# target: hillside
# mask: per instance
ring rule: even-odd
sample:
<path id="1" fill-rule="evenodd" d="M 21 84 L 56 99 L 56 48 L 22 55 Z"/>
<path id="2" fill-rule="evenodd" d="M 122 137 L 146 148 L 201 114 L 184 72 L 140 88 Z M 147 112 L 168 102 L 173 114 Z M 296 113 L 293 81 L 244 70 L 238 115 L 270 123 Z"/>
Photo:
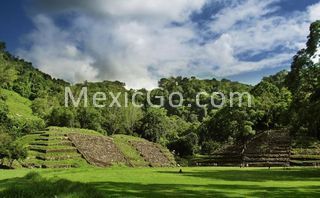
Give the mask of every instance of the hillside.
<path id="1" fill-rule="evenodd" d="M 31 63 L 19 58 L 14 56 L 6 51 L 5 43 L 0 42 L 0 68 L 4 75 L 7 75 L 6 81 L 2 82 L 0 87 L 4 88 L 11 89 L 18 93 L 24 97 L 32 100 L 36 98 L 42 97 L 46 94 L 53 96 L 60 93 L 64 90 L 64 86 L 68 86 L 70 84 L 64 80 L 58 79 L 54 79 L 49 75 L 42 72 L 34 67 Z M 5 71 L 9 69 L 10 73 Z M 8 73 L 12 75 L 7 76 Z"/>
<path id="2" fill-rule="evenodd" d="M 137 167 L 148 166 L 156 167 L 163 166 L 174 166 L 175 164 L 173 157 L 169 151 L 161 146 L 136 137 L 124 136 L 106 137 L 95 131 L 80 129 L 50 127 L 46 130 L 33 133 L 16 140 L 21 144 L 28 149 L 28 159 L 20 161 L 21 166 L 31 168 L 61 168 L 82 167 L 95 166 L 100 167 L 115 166 L 133 166 Z M 146 145 L 145 149 L 150 149 L 151 153 L 141 149 L 133 143 L 138 143 Z"/>
<path id="3" fill-rule="evenodd" d="M 45 127 L 44 121 L 40 118 L 34 115 L 31 108 L 32 103 L 33 102 L 28 99 L 23 97 L 17 93 L 16 92 L 0 88 L 0 95 L 2 99 L 0 99 L 1 100 L 3 101 L 7 108 L 8 112 L 7 116 L 9 120 L 9 124 L 8 122 L 6 123 L 11 129 L 17 133 L 23 133 L 36 128 L 40 128 Z"/>
<path id="4" fill-rule="evenodd" d="M 31 110 L 32 101 L 31 101 L 28 99 L 23 97 L 17 93 L 16 92 L 0 88 L 0 93 L 5 99 L 5 103 L 7 104 L 9 111 L 9 117 L 13 119 L 30 120 L 34 120 L 39 119 L 37 116 L 33 115 L 32 108 Z"/>

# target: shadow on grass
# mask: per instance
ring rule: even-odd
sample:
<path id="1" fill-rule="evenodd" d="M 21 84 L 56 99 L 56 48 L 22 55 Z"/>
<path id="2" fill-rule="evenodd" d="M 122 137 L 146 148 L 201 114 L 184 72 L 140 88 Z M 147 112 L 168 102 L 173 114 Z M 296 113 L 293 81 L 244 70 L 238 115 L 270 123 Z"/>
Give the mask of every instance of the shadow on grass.
<path id="1" fill-rule="evenodd" d="M 28 173 L 25 177 L 21 178 L 16 178 L 4 180 L 0 181 L 0 197 L 7 198 L 38 198 L 43 197 L 41 198 L 49 197 L 53 198 L 58 197 L 77 197 L 81 198 L 92 197 L 98 197 L 96 198 L 104 197 L 103 193 L 99 191 L 93 187 L 87 184 L 76 182 L 72 182 L 68 180 L 55 178 L 50 179 L 46 179 L 42 177 L 37 173 Z"/>
<path id="2" fill-rule="evenodd" d="M 95 183 L 94 185 L 103 192 L 107 196 L 115 197 L 113 196 L 130 197 L 258 197 L 303 197 L 301 198 L 310 197 L 319 197 L 320 193 L 319 186 L 279 187 L 263 187 L 259 185 L 237 184 L 238 185 L 228 184 L 218 184 L 196 185 L 183 184 L 179 185 L 175 184 L 149 184 L 127 183 L 110 182 L 106 183 Z"/>
<path id="3" fill-rule="evenodd" d="M 285 170 L 281 169 L 247 169 L 243 169 L 235 170 L 223 170 L 219 169 L 213 170 L 209 170 L 187 171 L 180 175 L 192 177 L 197 177 L 201 178 L 218 180 L 233 181 L 259 182 L 270 181 L 319 181 L 319 187 L 320 185 L 320 169 L 309 169 L 311 168 L 306 169 L 300 168 L 302 169 L 289 169 Z M 177 171 L 158 171 L 159 173 L 170 174 L 177 174 Z"/>
<path id="4" fill-rule="evenodd" d="M 15 178 L 3 180 L 0 181 L 0 198 L 44 198 L 48 197 L 53 198 L 69 197 L 86 198 L 115 197 L 162 197 L 166 196 L 175 197 L 194 197 L 196 196 L 209 197 L 209 195 L 214 195 L 220 197 L 226 197 L 224 193 L 215 191 L 214 188 L 203 191 L 194 189 L 188 190 L 187 188 L 203 187 L 207 185 L 201 186 L 188 185 L 154 184 L 124 183 L 125 182 L 99 182 L 87 183 L 73 182 L 68 180 L 56 178 L 47 179 L 42 177 L 38 173 L 32 172 L 21 178 Z"/>
<path id="5" fill-rule="evenodd" d="M 4 170 L 9 169 L 13 169 L 8 166 L 4 165 L 0 165 L 0 171 L 2 169 L 6 169 Z"/>
<path id="6" fill-rule="evenodd" d="M 30 173 L 22 178 L 15 178 L 0 181 L 0 197 L 8 198 L 15 197 L 33 198 L 58 197 L 91 197 L 97 198 L 102 197 L 227 197 L 231 196 L 242 197 L 293 197 L 320 197 L 320 183 L 316 186 L 305 186 L 285 187 L 279 187 L 275 186 L 269 187 L 264 187 L 263 184 L 242 183 L 230 184 L 221 184 L 217 183 L 211 184 L 147 184 L 137 183 L 115 182 L 97 182 L 87 183 L 73 182 L 68 180 L 57 178 L 46 179 L 35 173 Z M 214 179 L 224 179 L 230 181 L 237 181 L 233 171 L 223 170 L 218 170 L 217 172 L 209 171 L 188 172 L 181 174 L 182 177 L 187 176 L 206 178 L 211 177 Z M 242 174 L 243 177 L 247 176 L 246 181 L 262 181 L 253 177 L 266 177 L 269 175 L 263 175 L 261 171 L 248 170 L 242 172 L 236 171 L 236 174 Z M 297 180 L 305 181 L 310 175 L 297 174 L 286 178 L 289 182 L 295 175 Z M 175 172 L 163 172 L 163 174 L 179 174 Z M 285 175 L 281 176 L 279 181 L 285 181 Z M 268 180 L 277 180 L 270 176 Z M 248 171 L 252 173 L 245 175 L 244 173 Z M 275 171 L 271 171 L 275 175 Z M 184 178 L 188 181 L 188 177 Z M 228 175 L 223 176 L 224 173 Z M 256 174 L 262 174 L 260 176 Z"/>

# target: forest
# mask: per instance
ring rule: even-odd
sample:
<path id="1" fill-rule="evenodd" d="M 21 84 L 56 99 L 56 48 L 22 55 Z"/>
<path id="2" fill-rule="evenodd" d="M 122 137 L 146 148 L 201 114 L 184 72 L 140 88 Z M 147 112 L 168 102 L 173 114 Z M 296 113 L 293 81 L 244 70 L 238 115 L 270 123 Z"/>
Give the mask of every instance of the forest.
<path id="1" fill-rule="evenodd" d="M 256 86 L 249 85 L 224 79 L 199 79 L 195 77 L 170 77 L 160 79 L 158 83 L 159 88 L 152 91 L 152 99 L 154 103 L 159 102 L 155 96 L 162 96 L 167 99 L 172 92 L 181 92 L 184 97 L 183 105 L 178 108 L 173 108 L 166 102 L 162 108 L 151 107 L 147 102 L 147 98 L 143 95 L 138 95 L 136 99 L 139 104 L 145 104 L 141 109 L 129 103 L 128 107 L 94 108 L 91 103 L 87 108 L 70 106 L 66 108 L 64 103 L 65 87 L 70 87 L 74 93 L 79 93 L 84 86 L 88 88 L 88 94 L 91 99 L 95 92 L 116 92 L 126 93 L 130 96 L 137 92 L 147 93 L 145 89 L 135 90 L 126 88 L 125 84 L 119 81 L 87 82 L 72 84 L 60 79 L 55 79 L 35 68 L 31 63 L 10 54 L 6 49 L 5 43 L 0 42 L 0 160 L 7 158 L 13 160 L 26 157 L 26 152 L 21 146 L 16 144 L 14 140 L 36 130 L 42 130 L 49 126 L 54 126 L 91 129 L 106 135 L 123 134 L 145 138 L 150 141 L 162 144 L 168 148 L 181 158 L 192 156 L 196 154 L 210 154 L 226 143 L 235 142 L 245 145 L 248 140 L 256 134 L 266 130 L 275 129 L 289 129 L 291 138 L 296 139 L 302 138 L 320 140 L 320 63 L 311 58 L 316 51 L 320 49 L 320 21 L 316 21 L 310 25 L 310 33 L 305 49 L 301 49 L 293 58 L 290 71 L 281 71 L 275 74 L 264 78 Z M 202 96 L 199 101 L 207 106 L 201 108 L 197 107 L 195 99 L 198 92 L 211 92 L 219 91 L 228 95 L 229 92 L 249 92 L 254 98 L 252 107 L 234 105 L 233 107 L 226 105 L 222 108 L 216 108 L 210 105 L 210 97 Z M 27 118 L 9 112 L 8 90 L 16 93 L 30 102 L 32 111 Z M 119 100 L 123 105 L 125 101 L 122 93 Z M 111 102 L 113 97 L 107 95 L 106 101 Z"/>

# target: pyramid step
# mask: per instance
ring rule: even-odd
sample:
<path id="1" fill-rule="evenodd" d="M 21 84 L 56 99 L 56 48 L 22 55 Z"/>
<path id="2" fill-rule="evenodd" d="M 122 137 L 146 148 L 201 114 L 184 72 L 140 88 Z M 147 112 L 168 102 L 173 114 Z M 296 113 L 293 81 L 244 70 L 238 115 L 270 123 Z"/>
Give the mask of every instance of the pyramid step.
<path id="1" fill-rule="evenodd" d="M 39 136 L 44 137 L 59 137 L 68 136 L 66 134 L 60 133 L 51 133 L 53 134 L 49 133 L 44 133 Z"/>
<path id="2" fill-rule="evenodd" d="M 46 133 L 48 131 L 37 131 L 29 133 L 31 135 L 40 135 Z"/>
<path id="3" fill-rule="evenodd" d="M 33 142 L 29 144 L 32 146 L 73 146 L 72 142 L 68 141 L 64 141 L 53 143 L 49 143 L 49 141 L 45 141 L 47 142 Z"/>
<path id="4" fill-rule="evenodd" d="M 46 161 L 55 161 L 64 160 L 75 159 L 83 157 L 79 154 L 77 155 L 70 155 L 54 156 L 36 156 L 36 159 Z"/>

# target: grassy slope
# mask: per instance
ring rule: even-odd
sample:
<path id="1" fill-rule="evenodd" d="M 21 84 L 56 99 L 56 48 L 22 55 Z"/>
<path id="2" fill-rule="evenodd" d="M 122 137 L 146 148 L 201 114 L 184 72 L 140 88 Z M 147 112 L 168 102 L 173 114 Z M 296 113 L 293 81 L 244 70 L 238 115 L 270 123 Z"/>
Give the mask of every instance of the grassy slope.
<path id="1" fill-rule="evenodd" d="M 95 135 L 102 136 L 102 134 L 93 130 L 85 129 L 74 128 L 60 127 L 48 127 L 48 130 L 51 132 L 58 133 L 62 133 L 66 134 L 71 133 L 80 133 L 88 135 Z"/>
<path id="2" fill-rule="evenodd" d="M 112 138 L 113 138 L 115 143 L 120 150 L 130 161 L 133 166 L 139 166 L 139 167 L 143 166 L 147 166 L 150 164 L 149 163 L 145 161 L 138 151 L 128 142 L 131 141 L 148 141 L 146 140 L 141 138 L 125 135 L 113 135 Z M 158 145 L 159 148 L 164 155 L 172 162 L 175 162 L 174 157 L 167 148 L 164 147 L 160 145 Z"/>
<path id="3" fill-rule="evenodd" d="M 28 178 L 23 178 L 26 174 L 31 172 L 31 170 L 22 169 L 18 170 L 0 170 L 0 197 L 10 197 L 7 195 L 17 195 L 17 192 L 34 197 L 40 197 L 44 195 L 51 197 L 64 197 L 68 194 L 74 197 L 85 197 L 89 192 L 92 196 L 99 197 L 110 197 L 114 196 L 135 197 L 162 197 L 166 196 L 173 197 L 213 197 L 316 197 L 320 197 L 320 169 L 304 168 L 292 168 L 288 170 L 284 170 L 281 168 L 276 168 L 269 170 L 265 168 L 248 168 L 242 169 L 238 168 L 210 167 L 200 167 L 196 168 L 183 168 L 183 174 L 178 173 L 178 168 L 111 168 L 103 169 L 91 168 L 85 169 L 55 170 L 49 169 L 36 171 L 43 177 L 38 176 L 34 178 L 29 175 Z"/>
<path id="4" fill-rule="evenodd" d="M 32 103 L 30 100 L 21 96 L 17 93 L 16 92 L 4 89 L 0 89 L 1 94 L 5 95 L 7 97 L 6 102 L 7 106 L 8 104 L 9 112 L 9 117 L 13 118 L 12 119 L 21 121 L 28 120 L 38 120 L 41 118 L 37 118 L 39 117 L 33 115 L 32 110 L 30 107 Z"/>
<path id="5" fill-rule="evenodd" d="M 139 152 L 133 147 L 132 147 L 128 141 L 133 140 L 137 141 L 141 141 L 141 139 L 135 137 L 123 135 L 115 135 L 111 137 L 113 138 L 115 143 L 122 153 L 129 159 L 131 164 L 134 166 L 148 166 L 148 162 L 145 161 L 142 156 L 140 156 Z"/>
<path id="6" fill-rule="evenodd" d="M 79 156 L 77 152 L 73 150 L 75 147 L 68 145 L 57 145 L 57 143 L 61 143 L 66 141 L 63 139 L 55 139 L 60 138 L 69 133 L 80 133 L 89 135 L 102 136 L 102 134 L 92 130 L 80 129 L 74 128 L 52 127 L 48 127 L 48 131 L 44 131 L 43 134 L 32 134 L 24 136 L 17 141 L 28 148 L 37 149 L 37 151 L 32 150 L 28 150 L 28 158 L 22 162 L 23 164 L 48 165 L 60 164 L 63 165 L 71 165 L 73 164 L 78 167 L 87 167 L 88 165 L 86 161 Z M 147 141 L 147 140 L 136 137 L 124 135 L 114 135 L 112 137 L 116 145 L 125 156 L 130 162 L 132 166 L 137 167 L 145 167 L 149 165 L 140 154 L 128 141 Z M 71 151 L 62 151 L 43 154 L 45 153 L 38 152 L 38 150 L 52 150 L 55 149 L 71 149 Z M 167 155 L 170 160 L 173 160 L 173 157 L 167 149 L 159 145 L 159 147 L 165 155 Z M 48 160 L 44 161 L 43 158 L 59 158 L 56 160 Z M 73 159 L 58 159 L 61 158 L 65 158 L 70 156 Z M 49 139 L 49 141 L 39 140 L 39 138 L 44 139 Z M 47 134 L 50 135 L 49 137 L 43 136 Z M 35 159 L 40 157 L 43 159 Z M 40 144 L 46 144 L 44 145 L 38 145 Z M 20 167 L 16 166 L 18 168 Z"/>

